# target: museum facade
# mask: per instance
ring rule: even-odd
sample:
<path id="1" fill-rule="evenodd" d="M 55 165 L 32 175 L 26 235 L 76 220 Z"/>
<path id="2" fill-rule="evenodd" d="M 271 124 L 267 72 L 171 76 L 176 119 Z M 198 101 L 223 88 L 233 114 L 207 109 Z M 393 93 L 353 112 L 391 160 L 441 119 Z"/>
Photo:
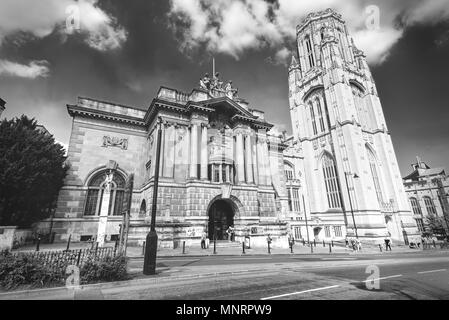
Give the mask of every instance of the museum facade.
<path id="1" fill-rule="evenodd" d="M 198 87 L 187 93 L 162 86 L 148 108 L 143 109 L 80 97 L 76 104 L 66 106 L 73 120 L 67 159 L 71 167 L 60 194 L 54 216 L 40 223 L 39 228 L 56 231 L 56 239 L 63 241 L 71 235 L 73 240 L 83 241 L 99 235 L 107 241 L 118 238 L 124 208 L 125 186 L 132 173 L 134 178 L 132 197 L 129 243 L 142 244 L 150 227 L 157 149 L 157 129 L 162 129 L 156 225 L 161 246 L 172 248 L 187 240 L 198 241 L 204 231 L 210 239 L 225 239 L 227 227 L 234 226 L 236 242 L 249 238 L 252 246 L 266 246 L 266 238 L 269 233 L 275 246 L 286 247 L 289 232 L 298 240 L 343 240 L 348 233 L 369 241 L 382 241 L 386 235 L 402 241 L 406 232 L 409 238 L 418 234 L 402 182 L 390 135 L 387 129 L 377 91 L 363 53 L 355 47 L 340 15 L 330 10 L 309 15 L 297 29 L 297 46 L 288 71 L 290 108 L 294 136 L 277 133 L 264 113 L 240 98 L 230 82 L 225 85 L 215 72 L 202 78 Z"/>

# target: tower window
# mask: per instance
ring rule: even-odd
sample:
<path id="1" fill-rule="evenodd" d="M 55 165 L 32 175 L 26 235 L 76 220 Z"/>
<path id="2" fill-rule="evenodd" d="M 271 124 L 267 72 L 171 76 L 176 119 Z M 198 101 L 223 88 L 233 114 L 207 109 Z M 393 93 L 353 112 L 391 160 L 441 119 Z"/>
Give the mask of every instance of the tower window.
<path id="1" fill-rule="evenodd" d="M 341 202 L 340 191 L 336 172 L 336 168 L 334 160 L 326 153 L 323 157 L 322 163 L 323 173 L 327 196 L 329 208 L 341 208 Z"/>
<path id="2" fill-rule="evenodd" d="M 306 50 L 309 64 L 310 68 L 314 67 L 315 66 L 315 62 L 313 53 L 313 49 L 310 37 L 307 36 L 305 41 L 306 45 Z"/>
<path id="3" fill-rule="evenodd" d="M 422 217 L 422 212 L 419 204 L 416 198 L 412 197 L 411 199 L 410 197 L 410 202 L 412 207 L 413 213 L 417 215 L 421 215 Z"/>
<path id="4" fill-rule="evenodd" d="M 367 149 L 368 157 L 371 171 L 375 188 L 376 194 L 379 203 L 380 205 L 383 201 L 382 192 L 378 173 L 376 160 L 374 155 L 371 150 Z"/>
<path id="5" fill-rule="evenodd" d="M 321 129 L 321 132 L 323 132 L 325 131 L 325 127 L 324 122 L 322 109 L 320 101 L 318 97 L 316 99 L 316 103 L 318 112 L 320 125 Z"/>
<path id="6" fill-rule="evenodd" d="M 312 103 L 310 102 L 309 101 L 310 112 L 312 124 L 313 134 L 316 135 L 317 135 L 317 128 L 315 116 L 314 108 Z"/>
<path id="7" fill-rule="evenodd" d="M 432 214 L 436 215 L 436 209 L 433 200 L 429 197 L 427 196 L 423 198 L 426 206 L 426 211 L 427 209 L 428 214 L 432 215 Z"/>

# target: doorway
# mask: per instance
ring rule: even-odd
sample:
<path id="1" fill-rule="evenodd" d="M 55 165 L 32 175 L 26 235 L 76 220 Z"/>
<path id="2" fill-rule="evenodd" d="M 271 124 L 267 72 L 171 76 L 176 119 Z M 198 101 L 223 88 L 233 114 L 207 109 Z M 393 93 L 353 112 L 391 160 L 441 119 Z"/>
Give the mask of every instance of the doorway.
<path id="1" fill-rule="evenodd" d="M 229 227 L 234 225 L 234 212 L 231 205 L 227 201 L 223 200 L 216 200 L 211 206 L 208 213 L 209 218 L 208 229 L 208 236 L 210 240 L 213 240 L 215 235 L 217 240 L 225 240 L 228 238 L 226 232 Z"/>

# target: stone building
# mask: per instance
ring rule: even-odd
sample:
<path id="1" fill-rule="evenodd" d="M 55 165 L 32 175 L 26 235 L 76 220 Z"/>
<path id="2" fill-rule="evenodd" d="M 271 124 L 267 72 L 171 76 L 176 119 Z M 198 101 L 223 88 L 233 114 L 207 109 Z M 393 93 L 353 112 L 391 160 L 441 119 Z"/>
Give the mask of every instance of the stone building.
<path id="1" fill-rule="evenodd" d="M 413 216 L 420 232 L 424 232 L 426 227 L 426 219 L 431 215 L 442 218 L 445 222 L 443 225 L 449 235 L 449 216 L 449 204 L 448 200 L 449 194 L 449 179 L 445 173 L 445 169 L 441 167 L 433 168 L 429 167 L 426 163 L 417 158 L 417 162 L 412 165 L 413 172 L 403 178 L 405 189 L 413 212 Z"/>
<path id="2" fill-rule="evenodd" d="M 157 211 L 157 226 L 162 246 L 175 247 L 182 241 L 188 239 L 198 239 L 203 232 L 207 232 L 210 238 L 225 239 L 228 226 L 234 226 L 237 241 L 242 240 L 245 235 L 251 235 L 251 245 L 266 245 L 265 239 L 268 233 L 273 237 L 274 245 L 286 243 L 287 225 L 283 218 L 287 210 L 288 200 L 284 179 L 284 165 L 283 150 L 288 146 L 282 143 L 282 136 L 274 136 L 267 133 L 273 126 L 264 117 L 264 113 L 251 107 L 242 99 L 226 94 L 225 89 L 215 88 L 205 89 L 199 87 L 188 94 L 162 86 L 146 111 L 131 107 L 80 97 L 76 105 L 68 105 L 68 111 L 73 119 L 72 130 L 68 151 L 68 160 L 71 166 L 65 185 L 60 193 L 56 213 L 52 220 L 42 222 L 39 228 L 49 228 L 48 223 L 52 222 L 52 229 L 57 235 L 57 239 L 65 240 L 70 233 L 73 240 L 86 240 L 97 235 L 103 214 L 107 216 L 106 240 L 113 240 L 118 237 L 123 207 L 125 182 L 130 173 L 134 173 L 134 187 L 131 214 L 130 243 L 142 243 L 149 229 L 149 220 L 155 169 L 157 126 L 162 126 L 161 159 Z"/>
<path id="3" fill-rule="evenodd" d="M 297 42 L 296 53 L 289 68 L 289 98 L 294 141 L 303 160 L 304 181 L 311 217 L 317 221 L 313 228 L 314 235 L 319 235 L 323 230 L 329 235 L 329 224 L 334 226 L 350 234 L 355 234 L 364 239 L 378 241 L 389 233 L 393 239 L 403 241 L 403 231 L 407 232 L 409 238 L 417 236 L 418 232 L 409 205 L 402 181 L 390 134 L 387 127 L 375 83 L 364 55 L 355 45 L 341 16 L 329 8 L 328 10 L 311 14 L 296 28 Z"/>
<path id="4" fill-rule="evenodd" d="M 142 244 L 149 229 L 155 171 L 157 128 L 162 127 L 160 179 L 157 201 L 157 228 L 161 246 L 176 247 L 184 240 L 195 240 L 198 245 L 201 234 L 205 231 L 210 238 L 225 239 L 228 226 L 234 226 L 236 242 L 250 236 L 251 246 L 266 246 L 266 236 L 270 234 L 275 246 L 287 247 L 287 235 L 290 231 L 296 239 L 343 240 L 347 233 L 371 241 L 381 241 L 389 232 L 393 239 L 402 240 L 404 230 L 410 239 L 418 233 L 404 188 L 389 132 L 386 125 L 376 87 L 363 53 L 355 47 L 340 15 L 330 10 L 309 15 L 297 29 L 296 54 L 288 70 L 290 110 L 293 129 L 293 137 L 277 133 L 264 114 L 239 97 L 231 82 L 225 85 L 214 71 L 212 79 L 206 74 L 200 81 L 200 86 L 187 93 L 162 86 L 148 108 L 142 109 L 81 97 L 75 105 L 68 105 L 68 111 L 73 119 L 68 155 L 71 168 L 61 191 L 54 217 L 40 223 L 39 228 L 56 232 L 56 239 L 86 240 L 96 236 L 108 240 L 117 239 L 122 218 L 126 179 L 134 173 L 129 243 Z"/>

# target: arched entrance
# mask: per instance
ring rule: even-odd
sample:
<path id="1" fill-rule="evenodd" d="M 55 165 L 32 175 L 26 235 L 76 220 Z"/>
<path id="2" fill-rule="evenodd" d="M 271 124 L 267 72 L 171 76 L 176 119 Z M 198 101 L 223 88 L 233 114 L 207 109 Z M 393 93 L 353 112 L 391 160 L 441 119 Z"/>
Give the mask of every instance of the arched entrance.
<path id="1" fill-rule="evenodd" d="M 224 240 L 228 238 L 226 232 L 229 226 L 234 226 L 234 211 L 231 204 L 228 201 L 219 199 L 213 202 L 209 209 L 208 214 L 209 218 L 208 227 L 208 235 L 209 239 L 213 240 L 215 235 L 217 240 Z"/>

